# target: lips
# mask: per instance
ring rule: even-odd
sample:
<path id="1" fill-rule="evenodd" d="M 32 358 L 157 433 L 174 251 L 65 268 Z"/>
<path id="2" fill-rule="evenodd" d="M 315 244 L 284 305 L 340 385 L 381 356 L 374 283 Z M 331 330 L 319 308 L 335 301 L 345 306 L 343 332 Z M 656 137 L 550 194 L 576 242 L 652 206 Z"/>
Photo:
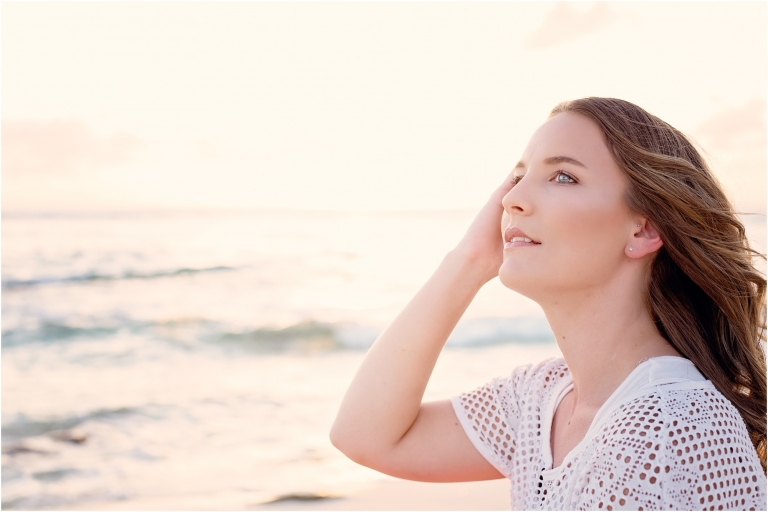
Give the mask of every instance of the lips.
<path id="1" fill-rule="evenodd" d="M 536 247 L 541 243 L 533 239 L 517 227 L 506 228 L 504 235 L 504 250 L 522 247 Z"/>
<path id="2" fill-rule="evenodd" d="M 540 245 L 540 242 L 533 239 L 517 227 L 512 227 L 505 230 L 504 239 L 505 245 L 513 243 L 517 245 Z"/>

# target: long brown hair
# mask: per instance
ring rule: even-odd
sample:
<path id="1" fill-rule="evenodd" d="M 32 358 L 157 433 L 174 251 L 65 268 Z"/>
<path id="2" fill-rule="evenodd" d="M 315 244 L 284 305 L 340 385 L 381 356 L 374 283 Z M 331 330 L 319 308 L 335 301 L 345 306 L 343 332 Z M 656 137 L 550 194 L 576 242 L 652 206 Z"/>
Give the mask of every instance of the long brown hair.
<path id="1" fill-rule="evenodd" d="M 591 97 L 561 103 L 552 110 L 550 117 L 562 112 L 578 113 L 592 119 L 600 126 L 616 161 L 628 178 L 626 201 L 631 209 L 649 220 L 660 234 L 664 245 L 657 253 L 651 267 L 647 304 L 659 331 L 677 351 L 693 362 L 699 370 L 740 411 L 765 472 L 766 466 L 766 357 L 765 350 L 766 280 L 753 266 L 753 257 L 766 257 L 750 248 L 744 228 L 708 165 L 685 135 L 665 122 L 633 104 L 619 99 Z"/>

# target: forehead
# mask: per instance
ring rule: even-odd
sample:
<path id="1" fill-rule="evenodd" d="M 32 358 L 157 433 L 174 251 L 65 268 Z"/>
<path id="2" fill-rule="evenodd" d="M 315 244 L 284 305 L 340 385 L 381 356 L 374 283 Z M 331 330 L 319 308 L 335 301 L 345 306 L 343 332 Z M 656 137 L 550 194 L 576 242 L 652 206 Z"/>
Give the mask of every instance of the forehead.
<path id="1" fill-rule="evenodd" d="M 564 112 L 556 115 L 549 119 L 534 132 L 522 156 L 521 162 L 528 166 L 555 156 L 566 156 L 577 160 L 585 165 L 589 169 L 599 169 L 608 168 L 619 171 L 607 144 L 602 131 L 595 122 L 588 118 L 579 114 L 568 112 Z"/>

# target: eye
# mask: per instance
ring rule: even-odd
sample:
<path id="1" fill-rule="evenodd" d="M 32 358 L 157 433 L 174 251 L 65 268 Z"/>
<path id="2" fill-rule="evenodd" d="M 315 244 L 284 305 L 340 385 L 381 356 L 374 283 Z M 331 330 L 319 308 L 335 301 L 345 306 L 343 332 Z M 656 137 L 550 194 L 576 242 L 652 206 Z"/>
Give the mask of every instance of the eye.
<path id="1" fill-rule="evenodd" d="M 511 182 L 512 186 L 514 186 L 518 183 L 520 182 L 523 177 L 522 175 L 517 175 L 513 177 Z"/>
<path id="2" fill-rule="evenodd" d="M 557 172 L 554 178 L 554 181 L 558 183 L 576 183 L 576 181 L 573 177 L 566 173 L 562 171 L 557 171 Z"/>

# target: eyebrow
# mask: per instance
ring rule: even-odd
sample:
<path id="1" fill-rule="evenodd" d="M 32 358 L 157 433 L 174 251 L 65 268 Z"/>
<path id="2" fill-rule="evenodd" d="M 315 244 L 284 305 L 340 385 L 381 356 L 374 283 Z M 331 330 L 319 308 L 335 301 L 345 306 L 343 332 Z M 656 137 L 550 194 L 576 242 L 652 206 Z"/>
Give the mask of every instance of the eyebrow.
<path id="1" fill-rule="evenodd" d="M 560 163 L 568 163 L 582 167 L 586 169 L 586 166 L 577 160 L 570 157 L 564 156 L 552 156 L 554 157 L 549 157 L 544 160 L 544 163 L 548 165 L 552 165 Z M 527 167 L 525 165 L 521 160 L 515 165 L 514 169 L 524 169 Z"/>

